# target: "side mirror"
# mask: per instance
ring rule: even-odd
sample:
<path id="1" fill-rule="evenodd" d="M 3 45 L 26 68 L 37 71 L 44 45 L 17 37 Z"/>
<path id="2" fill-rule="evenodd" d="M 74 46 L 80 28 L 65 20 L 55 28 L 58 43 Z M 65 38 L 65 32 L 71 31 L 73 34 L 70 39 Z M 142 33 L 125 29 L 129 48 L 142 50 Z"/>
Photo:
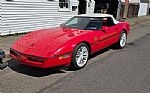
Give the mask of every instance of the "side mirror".
<path id="1" fill-rule="evenodd" d="M 65 26 L 64 22 L 63 24 L 60 24 L 60 27 L 64 27 Z"/>
<path id="2" fill-rule="evenodd" d="M 102 26 L 102 31 L 106 31 L 110 29 L 109 28 L 108 26 Z"/>

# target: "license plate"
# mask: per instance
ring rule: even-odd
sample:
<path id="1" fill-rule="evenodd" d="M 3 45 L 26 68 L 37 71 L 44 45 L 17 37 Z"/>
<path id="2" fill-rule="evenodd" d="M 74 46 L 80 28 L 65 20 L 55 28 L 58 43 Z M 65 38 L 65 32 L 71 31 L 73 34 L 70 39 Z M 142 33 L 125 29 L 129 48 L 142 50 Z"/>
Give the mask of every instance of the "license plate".
<path id="1" fill-rule="evenodd" d="M 18 55 L 17 58 L 19 60 L 26 60 L 26 57 L 22 55 Z"/>

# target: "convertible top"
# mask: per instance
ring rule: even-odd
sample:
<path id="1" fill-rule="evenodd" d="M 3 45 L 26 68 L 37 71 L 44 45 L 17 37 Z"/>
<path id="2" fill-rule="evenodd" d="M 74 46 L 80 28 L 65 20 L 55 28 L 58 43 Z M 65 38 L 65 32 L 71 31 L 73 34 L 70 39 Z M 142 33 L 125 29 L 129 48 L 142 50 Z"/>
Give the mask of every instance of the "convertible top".
<path id="1" fill-rule="evenodd" d="M 112 15 L 108 14 L 100 14 L 96 13 L 94 14 L 84 14 L 78 15 L 76 16 L 83 17 L 111 17 L 116 25 L 117 24 L 120 22 L 116 20 Z"/>

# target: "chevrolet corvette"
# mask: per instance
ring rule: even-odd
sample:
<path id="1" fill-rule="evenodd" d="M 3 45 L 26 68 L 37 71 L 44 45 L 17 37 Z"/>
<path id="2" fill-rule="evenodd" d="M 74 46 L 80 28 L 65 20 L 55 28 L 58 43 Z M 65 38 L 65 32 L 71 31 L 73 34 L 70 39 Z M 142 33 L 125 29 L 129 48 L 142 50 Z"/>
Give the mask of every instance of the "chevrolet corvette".
<path id="1" fill-rule="evenodd" d="M 125 47 L 127 39 L 127 36 L 130 30 L 130 27 L 128 22 L 120 22 L 115 19 L 112 15 L 106 14 L 82 14 L 84 15 L 79 15 L 75 16 L 58 27 L 52 28 L 48 28 L 35 31 L 29 33 L 22 37 L 13 44 L 10 49 L 10 56 L 15 60 L 24 64 L 29 65 L 36 67 L 43 68 L 55 67 L 59 66 L 68 65 L 75 70 L 83 68 L 87 63 L 88 61 L 89 55 L 90 55 L 105 48 L 110 46 L 115 45 L 120 49 Z"/>

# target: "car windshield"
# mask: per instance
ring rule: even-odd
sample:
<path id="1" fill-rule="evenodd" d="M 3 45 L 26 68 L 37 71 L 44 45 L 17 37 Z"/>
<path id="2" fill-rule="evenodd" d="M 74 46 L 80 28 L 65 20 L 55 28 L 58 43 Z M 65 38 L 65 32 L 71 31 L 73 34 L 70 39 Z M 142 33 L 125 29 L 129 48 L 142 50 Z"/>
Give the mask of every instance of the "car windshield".
<path id="1" fill-rule="evenodd" d="M 101 23 L 101 18 L 97 18 L 85 17 L 74 17 L 69 20 L 64 24 L 62 25 L 65 27 L 69 28 L 73 28 L 85 30 L 97 30 L 101 29 L 101 25 L 102 21 Z"/>

